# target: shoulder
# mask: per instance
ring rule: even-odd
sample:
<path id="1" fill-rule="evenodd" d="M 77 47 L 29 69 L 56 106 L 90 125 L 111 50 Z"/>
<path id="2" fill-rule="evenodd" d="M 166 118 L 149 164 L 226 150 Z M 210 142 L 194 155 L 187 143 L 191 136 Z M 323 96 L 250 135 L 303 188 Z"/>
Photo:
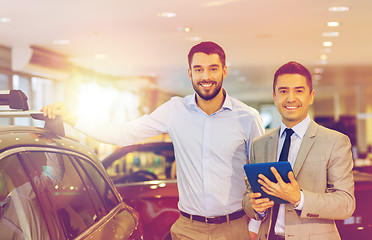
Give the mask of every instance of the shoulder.
<path id="1" fill-rule="evenodd" d="M 168 101 L 160 105 L 158 108 L 163 109 L 167 109 L 171 111 L 177 111 L 181 110 L 182 111 L 186 109 L 189 110 L 194 109 L 196 108 L 196 104 L 194 98 L 193 100 L 193 95 L 188 95 L 184 97 L 176 96 L 171 97 Z"/>
<path id="2" fill-rule="evenodd" d="M 327 141 L 345 141 L 350 142 L 350 140 L 348 136 L 338 131 L 325 127 L 314 122 L 313 121 L 309 127 L 309 134 L 316 136 L 316 137 L 324 139 Z"/>
<path id="3" fill-rule="evenodd" d="M 346 135 L 340 132 L 323 126 L 318 124 L 313 121 L 312 124 L 316 129 L 316 133 L 320 135 L 325 135 L 335 137 L 341 137 L 346 136 Z M 311 126 L 310 124 L 309 128 Z"/>
<path id="4" fill-rule="evenodd" d="M 279 134 L 279 128 L 275 128 L 275 129 L 268 130 L 267 132 L 262 135 L 258 137 L 253 141 L 255 145 L 256 144 L 260 144 L 265 143 L 268 139 L 277 138 Z"/>
<path id="5" fill-rule="evenodd" d="M 178 96 L 174 96 L 170 98 L 169 102 L 182 102 L 187 98 L 190 96 L 182 97 Z"/>
<path id="6" fill-rule="evenodd" d="M 167 101 L 162 104 L 162 105 L 166 105 L 170 106 L 175 105 L 187 105 L 187 104 L 192 98 L 192 96 L 181 97 L 179 96 L 174 96 L 172 97 Z"/>

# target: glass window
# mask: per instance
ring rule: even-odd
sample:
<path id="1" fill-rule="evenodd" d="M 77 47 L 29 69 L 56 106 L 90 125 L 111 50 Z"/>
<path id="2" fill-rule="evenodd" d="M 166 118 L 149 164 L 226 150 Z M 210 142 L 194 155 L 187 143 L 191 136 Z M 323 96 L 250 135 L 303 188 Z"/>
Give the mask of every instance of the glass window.
<path id="1" fill-rule="evenodd" d="M 50 79 L 41 78 L 37 77 L 32 77 L 31 79 L 32 91 L 33 100 L 32 105 L 32 110 L 40 110 L 42 107 L 46 105 L 51 104 L 56 101 L 63 101 L 63 87 L 62 83 L 57 82 Z M 33 126 L 41 127 L 45 126 L 43 121 L 33 120 L 32 125 L 33 123 Z"/>
<path id="2" fill-rule="evenodd" d="M 15 154 L 0 160 L 0 204 L 1 210 L 0 227 L 1 239 L 50 239 L 49 234 L 44 216 L 45 215 L 40 206 L 37 198 L 38 194 L 34 192 L 34 185 L 41 182 L 39 176 L 27 174 L 26 173 L 17 156 Z"/>
<path id="3" fill-rule="evenodd" d="M 33 101 L 32 106 L 33 106 L 32 110 L 37 110 L 41 109 L 45 105 L 53 103 L 54 101 L 53 81 L 52 80 L 35 77 L 32 77 L 31 80 L 32 85 Z M 44 126 L 44 122 L 43 121 L 33 120 L 33 125 L 38 127 L 42 127 Z"/>
<path id="4" fill-rule="evenodd" d="M 53 82 L 52 80 L 35 77 L 32 77 L 31 82 L 32 82 L 33 102 L 33 108 L 36 109 L 41 109 L 44 105 L 52 103 L 54 101 L 54 97 Z"/>
<path id="5" fill-rule="evenodd" d="M 10 90 L 8 75 L 3 73 L 0 73 L 0 90 Z"/>
<path id="6" fill-rule="evenodd" d="M 7 74 L 1 73 L 0 74 L 0 90 L 9 90 L 10 88 L 9 83 L 9 79 Z M 8 118 L 0 117 L 0 126 L 3 126 L 10 125 L 10 118 Z M 10 108 L 4 106 L 0 106 L 0 110 L 4 109 L 5 110 Z"/>
<path id="7" fill-rule="evenodd" d="M 46 197 L 53 205 L 53 211 L 57 216 L 68 238 L 71 239 L 77 236 L 95 223 L 98 219 L 98 213 L 93 203 L 89 188 L 82 180 L 82 176 L 76 171 L 75 164 L 72 163 L 67 155 L 49 152 L 28 152 L 27 156 L 33 165 L 31 172 L 37 172 L 38 175 L 42 177 L 45 189 Z"/>
<path id="8" fill-rule="evenodd" d="M 81 158 L 79 158 L 83 168 L 84 168 L 85 172 L 85 174 L 81 174 L 84 176 L 89 179 L 83 180 L 92 184 L 92 185 L 90 189 L 94 189 L 94 194 L 98 193 L 97 197 L 100 198 L 95 201 L 94 202 L 100 205 L 99 208 L 100 209 L 104 208 L 106 213 L 110 211 L 112 209 L 119 204 L 119 200 L 116 197 L 112 189 L 105 179 L 95 167 L 90 163 Z"/>

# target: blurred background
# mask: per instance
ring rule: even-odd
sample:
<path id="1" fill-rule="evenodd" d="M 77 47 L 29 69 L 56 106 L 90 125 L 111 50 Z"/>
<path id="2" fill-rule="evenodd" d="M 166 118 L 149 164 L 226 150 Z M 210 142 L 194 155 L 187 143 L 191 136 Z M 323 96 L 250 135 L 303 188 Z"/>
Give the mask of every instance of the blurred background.
<path id="1" fill-rule="evenodd" d="M 351 138 L 356 165 L 370 164 L 372 157 L 372 42 L 371 14 L 372 0 L 317 0 L 313 1 L 297 0 L 263 0 L 259 1 L 237 0 L 105 0 L 58 1 L 54 0 L 0 0 L 0 90 L 17 89 L 23 90 L 29 98 L 30 108 L 36 110 L 55 101 L 62 101 L 74 112 L 88 115 L 107 121 L 119 122 L 132 120 L 150 112 L 174 95 L 183 96 L 194 93 L 187 75 L 187 54 L 191 47 L 201 41 L 215 41 L 223 47 L 227 55 L 228 75 L 223 84 L 230 95 L 259 110 L 267 129 L 279 126 L 281 120 L 272 101 L 272 81 L 275 70 L 284 63 L 294 60 L 303 64 L 312 72 L 316 95 L 314 104 L 311 110 L 311 117 L 320 124 L 343 132 Z M 90 146 L 102 157 L 112 152 L 116 147 L 94 141 L 69 129 L 69 133 Z M 0 118 L 0 125 L 39 125 L 29 118 Z"/>

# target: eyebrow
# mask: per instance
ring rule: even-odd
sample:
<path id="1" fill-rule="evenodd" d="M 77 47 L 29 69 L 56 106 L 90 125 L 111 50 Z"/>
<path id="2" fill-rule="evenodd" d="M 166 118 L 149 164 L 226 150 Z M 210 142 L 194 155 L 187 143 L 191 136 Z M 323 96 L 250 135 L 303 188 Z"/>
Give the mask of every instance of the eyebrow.
<path id="1" fill-rule="evenodd" d="M 303 86 L 298 86 L 300 87 L 294 87 L 295 90 L 300 89 L 307 89 Z M 278 90 L 289 89 L 289 87 L 278 87 Z"/>
<path id="2" fill-rule="evenodd" d="M 215 64 L 211 64 L 213 65 L 209 65 L 206 67 L 218 67 L 221 65 Z M 195 65 L 191 68 L 201 68 L 204 66 L 200 65 Z"/>

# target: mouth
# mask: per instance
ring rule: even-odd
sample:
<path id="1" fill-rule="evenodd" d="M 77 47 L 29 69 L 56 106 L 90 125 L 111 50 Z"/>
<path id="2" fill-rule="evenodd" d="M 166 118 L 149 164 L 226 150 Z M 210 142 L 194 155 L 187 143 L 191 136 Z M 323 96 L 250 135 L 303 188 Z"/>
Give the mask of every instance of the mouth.
<path id="1" fill-rule="evenodd" d="M 299 106 L 284 106 L 285 109 L 290 110 L 295 110 L 299 108 Z"/>
<path id="2" fill-rule="evenodd" d="M 208 88 L 212 87 L 214 83 L 212 82 L 201 82 L 200 85 L 204 88 Z"/>

